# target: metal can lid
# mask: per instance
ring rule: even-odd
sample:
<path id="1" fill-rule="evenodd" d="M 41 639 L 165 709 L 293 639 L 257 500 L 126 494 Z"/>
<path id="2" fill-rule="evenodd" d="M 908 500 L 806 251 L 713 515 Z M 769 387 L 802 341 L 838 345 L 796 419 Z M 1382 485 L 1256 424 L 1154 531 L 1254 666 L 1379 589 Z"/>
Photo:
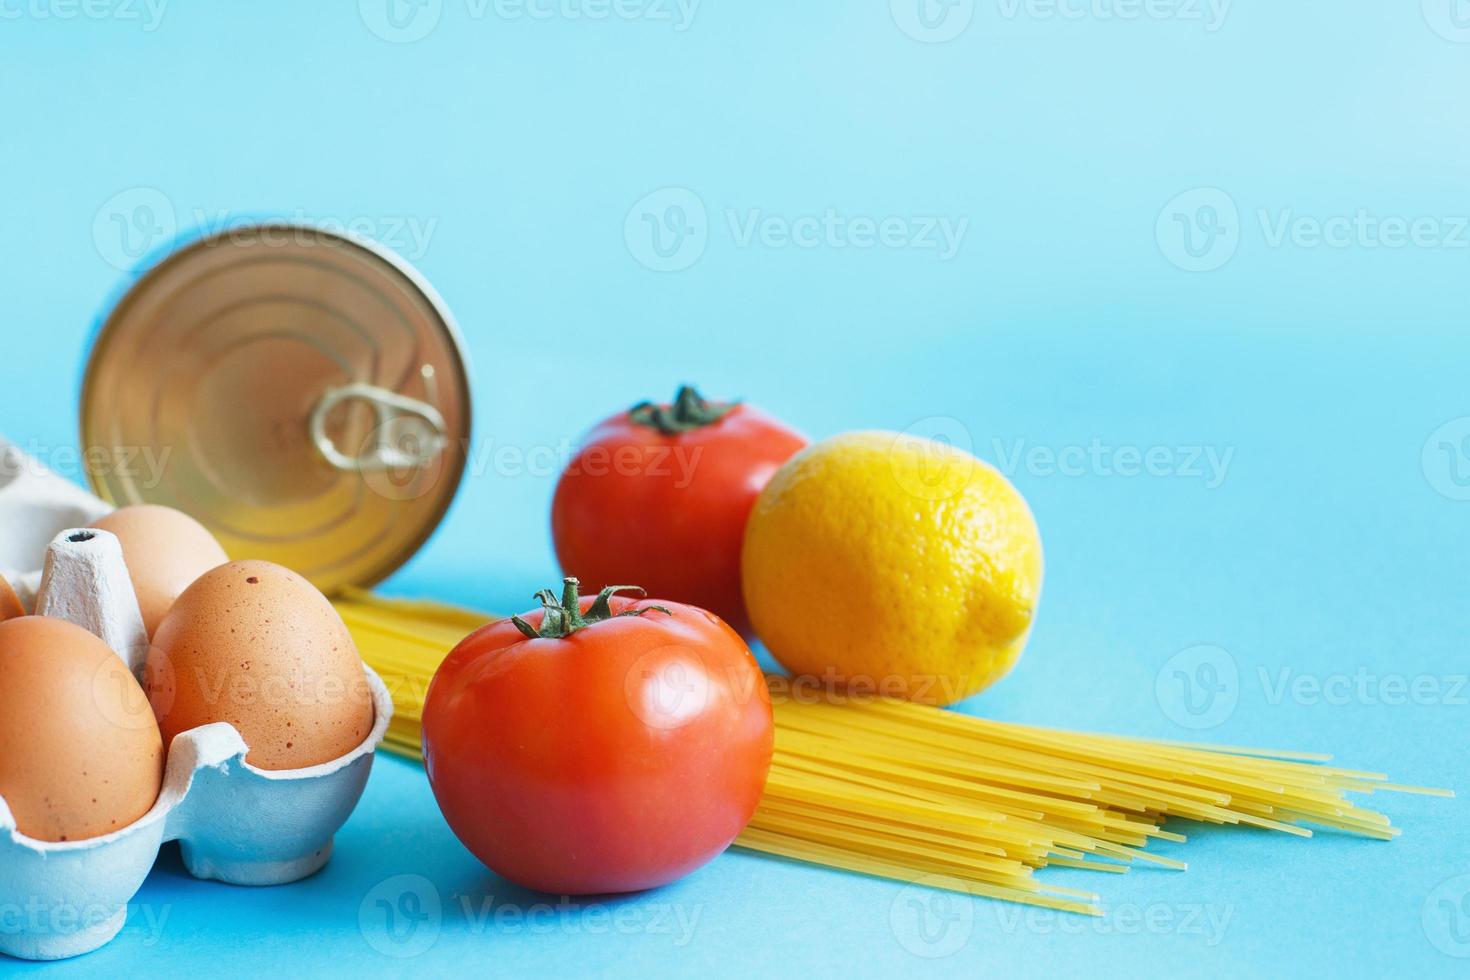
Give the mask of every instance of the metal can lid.
<path id="1" fill-rule="evenodd" d="M 109 463 L 89 472 L 96 492 L 113 504 L 158 503 L 185 510 L 213 532 L 231 557 L 267 559 L 297 570 L 324 591 L 375 584 L 409 559 L 440 523 L 459 486 L 468 453 L 471 419 L 468 373 L 456 326 L 441 299 L 409 264 L 375 243 L 299 223 L 265 223 L 230 229 L 192 242 L 164 258 L 128 289 L 105 318 L 92 349 L 82 386 L 82 445 Z"/>

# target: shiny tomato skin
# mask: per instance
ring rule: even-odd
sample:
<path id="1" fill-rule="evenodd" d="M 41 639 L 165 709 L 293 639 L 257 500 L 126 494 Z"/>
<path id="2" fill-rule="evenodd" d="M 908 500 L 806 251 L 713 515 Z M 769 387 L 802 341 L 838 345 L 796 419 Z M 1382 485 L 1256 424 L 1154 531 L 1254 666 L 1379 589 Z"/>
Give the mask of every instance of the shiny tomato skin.
<path id="1" fill-rule="evenodd" d="M 671 436 L 632 420 L 628 411 L 609 418 L 592 431 L 559 480 L 552 506 L 552 527 L 557 556 L 565 574 L 580 577 L 589 593 L 609 584 L 637 583 L 656 596 L 663 596 L 716 612 L 746 638 L 753 636 L 741 592 L 740 557 L 745 526 L 756 498 L 777 469 L 807 444 L 803 436 L 755 407 L 739 404 L 717 422 Z"/>
<path id="2" fill-rule="evenodd" d="M 612 611 L 661 605 L 673 615 L 655 610 L 596 623 L 561 639 L 527 638 L 506 619 L 473 632 L 452 651 L 430 684 L 423 713 L 425 762 L 433 792 L 449 824 L 464 845 L 493 871 L 522 886 L 556 895 L 612 894 L 653 888 L 685 876 L 722 852 L 747 824 L 761 798 L 773 750 L 772 706 L 759 667 L 741 638 L 716 616 L 679 603 L 613 599 Z M 541 612 L 521 617 L 539 629 Z"/>

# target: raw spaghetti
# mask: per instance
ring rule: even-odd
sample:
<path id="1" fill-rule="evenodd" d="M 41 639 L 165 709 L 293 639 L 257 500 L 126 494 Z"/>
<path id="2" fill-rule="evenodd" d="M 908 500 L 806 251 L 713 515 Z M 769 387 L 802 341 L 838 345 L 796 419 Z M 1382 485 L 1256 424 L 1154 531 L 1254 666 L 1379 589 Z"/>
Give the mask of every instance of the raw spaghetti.
<path id="1" fill-rule="evenodd" d="M 1386 775 L 1325 766 L 1330 756 L 1261 749 L 1243 749 L 1079 733 L 992 721 L 901 701 L 873 698 L 838 704 L 790 695 L 784 683 L 773 685 L 777 745 L 763 802 L 736 845 L 752 850 L 861 873 L 1083 914 L 1101 914 L 1096 893 L 1041 882 L 1033 871 L 1054 866 L 1122 874 L 1137 860 L 1183 871 L 1185 863 L 1146 851 L 1150 839 L 1184 842 L 1185 837 L 1162 826 L 1170 818 L 1258 827 L 1310 838 L 1309 824 L 1387 841 L 1400 833 L 1383 814 L 1350 803 L 1345 794 L 1389 790 L 1452 797 L 1450 791 L 1389 784 Z M 385 739 L 388 749 L 421 761 L 420 719 L 429 681 L 448 651 L 489 616 L 433 602 L 387 599 L 353 591 L 334 601 L 363 655 L 392 691 L 397 711 Z"/>

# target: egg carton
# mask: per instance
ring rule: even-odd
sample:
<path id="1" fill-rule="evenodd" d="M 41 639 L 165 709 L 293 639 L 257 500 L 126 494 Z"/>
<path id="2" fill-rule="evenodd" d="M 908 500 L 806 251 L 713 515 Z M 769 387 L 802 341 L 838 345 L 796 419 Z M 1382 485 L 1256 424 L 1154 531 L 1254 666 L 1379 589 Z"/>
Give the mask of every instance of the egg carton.
<path id="1" fill-rule="evenodd" d="M 28 612 L 33 611 L 42 572 L 42 563 L 49 543 L 60 529 L 92 523 L 113 509 L 110 505 L 54 472 L 0 435 L 0 572 L 14 589 Z"/>
<path id="2" fill-rule="evenodd" d="M 364 666 L 376 713 L 372 732 L 359 746 L 335 761 L 289 772 L 262 770 L 245 761 L 250 748 L 233 725 L 218 722 L 179 734 L 170 745 L 160 797 L 145 816 L 123 829 L 101 837 L 62 843 L 41 842 L 21 834 L 9 806 L 0 797 L 0 908 L 12 913 L 0 919 L 0 953 L 29 960 L 55 960 L 83 954 L 105 945 L 123 928 L 130 902 L 150 872 L 164 843 L 178 840 L 185 867 L 196 877 L 249 886 L 283 885 L 314 874 L 329 860 L 335 835 L 353 811 L 365 787 L 375 751 L 392 719 L 392 701 L 379 676 Z M 77 623 L 100 637 L 140 677 L 149 646 L 118 539 L 107 531 L 71 526 L 104 515 L 111 507 L 26 457 L 25 465 L 0 472 L 0 566 L 21 571 L 5 574 L 31 611 Z M 11 464 L 18 451 L 0 439 L 0 451 Z"/>

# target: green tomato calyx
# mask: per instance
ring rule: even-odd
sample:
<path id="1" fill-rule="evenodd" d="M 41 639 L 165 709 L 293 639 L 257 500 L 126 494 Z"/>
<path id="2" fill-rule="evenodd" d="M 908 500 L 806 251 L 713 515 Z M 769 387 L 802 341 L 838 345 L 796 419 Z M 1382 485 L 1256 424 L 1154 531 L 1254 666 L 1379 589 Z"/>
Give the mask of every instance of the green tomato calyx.
<path id="1" fill-rule="evenodd" d="M 563 639 L 580 630 L 609 619 L 628 616 L 635 617 L 655 610 L 671 616 L 673 612 L 662 606 L 650 606 L 613 613 L 610 608 L 610 598 L 621 592 L 635 592 L 642 597 L 647 592 L 639 586 L 621 585 L 604 587 L 584 614 L 580 609 L 579 580 L 574 577 L 565 577 L 560 598 L 549 588 L 536 593 L 535 597 L 541 604 L 544 613 L 539 631 L 519 616 L 511 616 L 512 624 L 527 638 Z"/>
<path id="2" fill-rule="evenodd" d="M 654 428 L 664 435 L 678 435 L 718 422 L 738 406 L 739 402 L 711 402 L 702 397 L 693 386 L 683 385 L 678 389 L 673 403 L 669 407 L 646 401 L 634 406 L 629 412 L 629 419 L 637 424 Z"/>

